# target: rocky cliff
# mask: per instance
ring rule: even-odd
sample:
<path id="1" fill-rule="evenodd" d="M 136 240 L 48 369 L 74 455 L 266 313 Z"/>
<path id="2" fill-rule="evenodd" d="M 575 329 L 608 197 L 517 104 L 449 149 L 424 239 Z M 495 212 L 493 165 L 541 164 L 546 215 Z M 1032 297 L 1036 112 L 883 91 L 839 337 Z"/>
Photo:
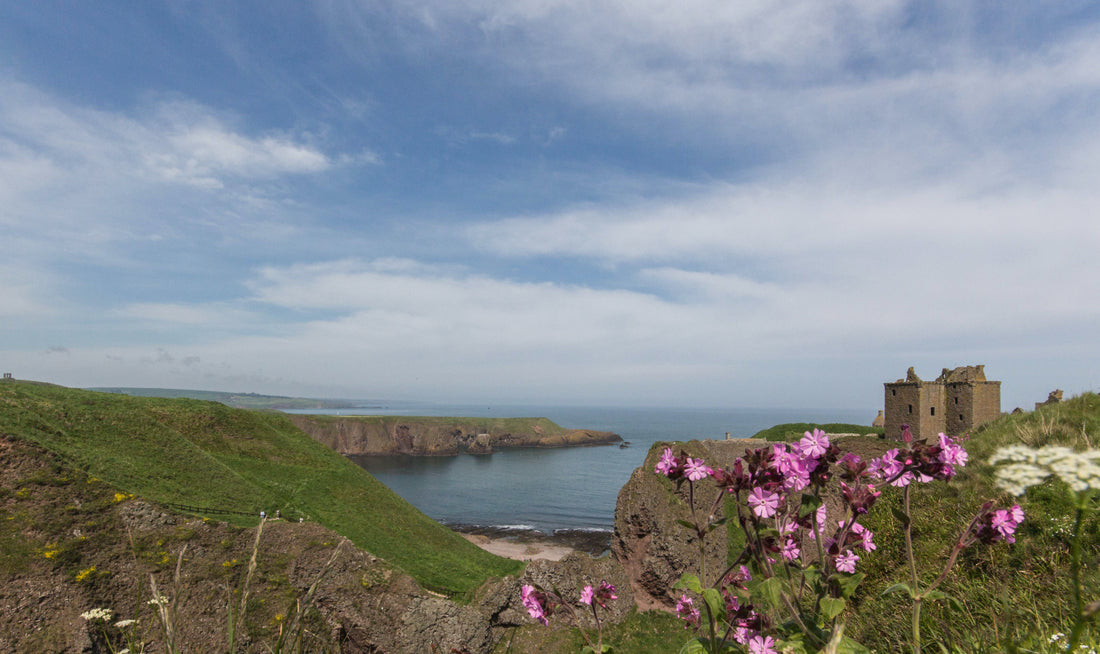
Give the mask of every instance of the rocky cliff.
<path id="1" fill-rule="evenodd" d="M 611 548 L 613 557 L 622 564 L 629 578 L 639 610 L 672 608 L 677 600 L 671 588 L 685 571 L 699 574 L 700 551 L 697 536 L 676 521 L 691 520 L 691 507 L 687 484 L 678 485 L 653 471 L 665 444 L 659 443 L 652 447 L 643 465 L 636 470 L 620 491 L 617 502 Z M 670 444 L 678 454 L 683 451 L 696 458 L 702 457 L 713 466 L 729 465 L 747 449 L 754 449 L 766 445 L 764 441 L 746 439 L 697 441 Z M 714 575 L 727 567 L 728 542 L 726 529 L 720 528 L 709 533 L 705 545 L 707 568 Z M 702 516 L 711 510 L 715 497 L 712 485 L 703 483 L 695 498 L 695 510 Z"/>
<path id="2" fill-rule="evenodd" d="M 447 418 L 425 417 L 290 415 L 291 422 L 315 440 L 344 455 L 395 455 L 444 456 L 464 453 L 487 454 L 497 449 L 516 447 L 563 447 L 603 445 L 621 442 L 621 437 L 614 433 L 579 429 L 565 429 L 545 418 Z"/>

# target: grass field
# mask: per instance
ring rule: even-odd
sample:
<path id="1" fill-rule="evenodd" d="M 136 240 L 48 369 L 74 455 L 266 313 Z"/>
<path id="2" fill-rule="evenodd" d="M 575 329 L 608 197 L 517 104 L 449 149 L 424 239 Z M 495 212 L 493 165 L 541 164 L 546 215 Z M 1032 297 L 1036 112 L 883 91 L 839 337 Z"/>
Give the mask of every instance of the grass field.
<path id="1" fill-rule="evenodd" d="M 864 425 L 857 425 L 845 423 L 784 423 L 757 432 L 750 438 L 766 440 L 773 442 L 785 442 L 796 441 L 807 431 L 818 429 L 835 434 L 843 433 L 848 434 L 876 434 L 880 435 L 884 433 L 884 429 L 880 427 L 871 427 Z"/>
<path id="2" fill-rule="evenodd" d="M 399 567 L 428 589 L 462 598 L 488 578 L 518 572 L 523 564 L 487 553 L 424 515 L 346 458 L 311 440 L 279 413 L 233 409 L 219 403 L 186 399 L 145 398 L 72 389 L 34 382 L 8 381 L 0 382 L 0 431 L 55 453 L 74 466 L 122 491 L 159 503 L 238 511 L 245 515 L 208 512 L 207 516 L 243 526 L 256 524 L 261 510 L 295 521 L 300 516 L 319 523 L 349 538 L 357 545 Z"/>

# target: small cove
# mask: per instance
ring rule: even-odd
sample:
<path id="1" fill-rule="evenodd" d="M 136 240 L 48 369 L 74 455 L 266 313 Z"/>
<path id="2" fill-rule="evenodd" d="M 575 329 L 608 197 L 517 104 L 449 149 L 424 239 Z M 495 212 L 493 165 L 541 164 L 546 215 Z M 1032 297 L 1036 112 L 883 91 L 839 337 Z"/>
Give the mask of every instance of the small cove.
<path id="1" fill-rule="evenodd" d="M 493 407 L 462 405 L 421 405 L 312 412 L 345 415 L 382 415 L 503 417 L 546 417 L 564 427 L 613 431 L 632 444 L 628 447 L 610 446 L 552 449 L 510 449 L 483 456 L 417 457 L 407 456 L 351 457 L 358 464 L 431 518 L 464 531 L 497 536 L 511 534 L 520 539 L 526 534 L 557 536 L 559 540 L 588 549 L 599 545 L 585 545 L 586 541 L 597 541 L 611 532 L 618 491 L 642 462 L 650 446 L 656 441 L 716 438 L 746 438 L 767 427 L 786 422 L 846 422 L 868 425 L 877 412 L 867 409 L 712 409 L 577 407 L 518 405 Z"/>

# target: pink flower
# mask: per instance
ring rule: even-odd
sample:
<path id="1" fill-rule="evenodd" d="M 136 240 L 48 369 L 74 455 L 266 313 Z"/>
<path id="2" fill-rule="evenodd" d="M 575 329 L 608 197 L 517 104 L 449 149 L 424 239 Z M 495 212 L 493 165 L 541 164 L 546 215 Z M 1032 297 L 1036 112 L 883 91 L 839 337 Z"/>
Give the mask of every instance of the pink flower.
<path id="1" fill-rule="evenodd" d="M 941 450 L 939 457 L 940 461 L 952 467 L 964 467 L 968 460 L 968 454 L 962 446 L 957 444 L 944 434 L 940 432 L 939 439 Z"/>
<path id="2" fill-rule="evenodd" d="M 689 457 L 686 460 L 684 465 L 686 477 L 691 481 L 699 481 L 708 477 L 712 472 L 710 468 L 706 466 L 704 459 L 693 459 Z"/>
<path id="3" fill-rule="evenodd" d="M 850 550 L 846 550 L 843 554 L 837 556 L 835 562 L 837 570 L 841 572 L 854 573 L 856 562 L 859 561 L 859 557 Z"/>
<path id="4" fill-rule="evenodd" d="M 655 472 L 668 476 L 675 472 L 679 465 L 679 461 L 675 456 L 671 448 L 665 448 L 661 457 L 655 469 Z"/>
<path id="5" fill-rule="evenodd" d="M 751 489 L 747 502 L 752 508 L 754 514 L 761 518 L 767 518 L 776 514 L 780 498 L 778 494 L 767 491 L 759 487 Z"/>
<path id="6" fill-rule="evenodd" d="M 606 608 L 606 601 L 617 599 L 617 595 L 614 594 L 616 589 L 615 585 L 605 582 L 601 582 L 600 587 L 595 592 L 595 600 L 600 607 Z"/>
<path id="7" fill-rule="evenodd" d="M 548 626 L 548 621 L 545 604 L 546 599 L 544 594 L 538 591 L 532 585 L 524 585 L 521 589 L 521 594 L 522 602 L 532 618 L 541 622 L 544 626 Z"/>
<path id="8" fill-rule="evenodd" d="M 775 642 L 771 636 L 764 637 L 757 635 L 748 641 L 748 651 L 752 654 L 778 654 L 774 648 Z"/>
<path id="9" fill-rule="evenodd" d="M 825 529 L 827 517 L 827 508 L 825 504 L 821 504 L 814 513 L 815 516 L 816 528 L 811 528 L 810 533 L 810 537 L 815 539 L 823 533 Z"/>
<path id="10" fill-rule="evenodd" d="M 593 601 L 594 597 L 594 588 L 590 585 L 586 585 L 581 593 L 580 602 L 587 605 L 591 605 Z"/>
<path id="11" fill-rule="evenodd" d="M 1019 524 L 1024 518 L 1023 512 L 1019 505 L 1015 505 L 1009 509 L 1001 509 L 994 511 L 990 520 L 990 525 L 997 533 L 995 539 L 999 537 L 1009 543 L 1015 543 L 1014 533 Z"/>
<path id="12" fill-rule="evenodd" d="M 800 450 L 804 456 L 817 459 L 824 455 L 830 445 L 829 440 L 825 432 L 819 429 L 814 429 L 813 432 L 806 431 L 799 443 Z"/>
<path id="13" fill-rule="evenodd" d="M 675 610 L 678 616 L 686 622 L 685 628 L 699 624 L 700 615 L 699 610 L 694 607 L 692 598 L 688 597 L 686 594 L 682 594 L 677 603 Z"/>
<path id="14" fill-rule="evenodd" d="M 852 532 L 860 536 L 861 540 L 860 546 L 866 551 L 872 551 L 878 548 L 872 541 L 874 534 L 859 523 L 853 523 L 852 528 Z"/>
<path id="15" fill-rule="evenodd" d="M 800 555 L 800 550 L 796 541 L 788 537 L 782 551 L 783 557 L 787 560 L 792 562 L 798 559 Z"/>

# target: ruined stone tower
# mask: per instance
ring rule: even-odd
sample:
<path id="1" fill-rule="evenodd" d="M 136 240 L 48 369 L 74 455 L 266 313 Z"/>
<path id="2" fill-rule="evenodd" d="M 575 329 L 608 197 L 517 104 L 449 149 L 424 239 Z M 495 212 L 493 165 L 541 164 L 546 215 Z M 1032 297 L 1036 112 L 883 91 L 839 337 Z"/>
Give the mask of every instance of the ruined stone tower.
<path id="1" fill-rule="evenodd" d="M 885 384 L 885 437 L 892 439 L 900 439 L 903 424 L 908 424 L 914 437 L 933 439 L 941 432 L 954 436 L 964 433 L 998 417 L 1000 413 L 1000 382 L 986 380 L 983 365 L 958 367 L 953 370 L 944 369 L 938 379 L 926 382 L 921 380 L 911 366 L 905 379 Z"/>

